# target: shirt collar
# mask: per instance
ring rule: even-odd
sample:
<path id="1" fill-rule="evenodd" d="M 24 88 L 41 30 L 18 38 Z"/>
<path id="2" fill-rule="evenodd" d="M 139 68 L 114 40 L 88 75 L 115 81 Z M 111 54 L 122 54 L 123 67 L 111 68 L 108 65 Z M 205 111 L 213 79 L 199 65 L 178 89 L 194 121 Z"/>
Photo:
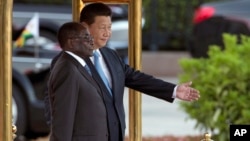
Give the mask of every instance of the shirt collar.
<path id="1" fill-rule="evenodd" d="M 102 58 L 102 55 L 99 49 L 95 49 L 97 50 L 94 50 L 94 52 L 98 52 L 100 56 L 98 56 Z M 94 58 L 92 55 L 90 58 L 93 63 Z"/>
<path id="2" fill-rule="evenodd" d="M 83 67 L 84 65 L 85 67 L 86 63 L 82 58 L 75 54 L 69 51 L 64 51 L 67 53 L 77 60 L 80 64 L 82 64 Z"/>

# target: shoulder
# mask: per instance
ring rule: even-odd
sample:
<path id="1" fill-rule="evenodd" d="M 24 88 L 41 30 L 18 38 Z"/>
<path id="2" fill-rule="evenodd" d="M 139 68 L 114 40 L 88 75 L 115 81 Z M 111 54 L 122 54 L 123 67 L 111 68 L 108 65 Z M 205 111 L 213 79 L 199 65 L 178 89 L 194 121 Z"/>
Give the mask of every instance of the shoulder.
<path id="1" fill-rule="evenodd" d="M 120 56 L 118 55 L 117 51 L 116 51 L 112 49 L 107 47 L 104 47 L 99 49 L 101 53 L 105 56 L 109 58 L 113 58 L 114 59 L 115 58 L 119 60 L 120 60 Z"/>
<path id="2" fill-rule="evenodd" d="M 54 63 L 52 68 L 51 69 L 52 74 L 54 72 L 56 72 L 56 74 L 63 74 L 67 73 L 66 74 L 75 70 L 76 68 L 77 70 L 78 65 L 76 60 L 73 57 L 66 53 L 62 53 L 57 59 Z"/>
<path id="3" fill-rule="evenodd" d="M 115 50 L 110 48 L 106 46 L 99 49 L 102 53 L 103 52 L 116 53 L 116 51 Z"/>

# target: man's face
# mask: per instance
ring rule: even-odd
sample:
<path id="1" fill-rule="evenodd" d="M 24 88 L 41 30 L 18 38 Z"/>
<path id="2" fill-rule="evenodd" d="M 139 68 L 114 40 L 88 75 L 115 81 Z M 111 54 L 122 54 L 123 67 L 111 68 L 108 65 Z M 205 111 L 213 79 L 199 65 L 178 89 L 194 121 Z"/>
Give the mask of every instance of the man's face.
<path id="1" fill-rule="evenodd" d="M 94 40 L 94 48 L 97 49 L 105 46 L 107 42 L 111 36 L 112 33 L 111 28 L 112 25 L 111 18 L 110 16 L 96 16 L 95 18 L 95 22 L 93 24 L 89 25 L 88 24 L 88 29 L 91 35 L 93 36 Z"/>
<path id="2" fill-rule="evenodd" d="M 75 38 L 74 43 L 74 50 L 75 50 L 74 52 L 80 56 L 84 57 L 88 57 L 93 55 L 94 43 L 93 38 L 85 28 L 84 30 L 82 30 L 77 38 Z"/>

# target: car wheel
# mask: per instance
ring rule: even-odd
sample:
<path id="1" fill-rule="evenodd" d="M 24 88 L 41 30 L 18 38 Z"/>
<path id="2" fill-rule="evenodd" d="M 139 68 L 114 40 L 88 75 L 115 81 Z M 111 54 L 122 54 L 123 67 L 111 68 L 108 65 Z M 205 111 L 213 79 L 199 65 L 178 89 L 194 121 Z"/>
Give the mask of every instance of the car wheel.
<path id="1" fill-rule="evenodd" d="M 17 128 L 17 130 L 16 135 L 19 136 L 24 135 L 27 128 L 27 110 L 25 105 L 25 101 L 22 95 L 20 88 L 14 84 L 13 87 L 12 106 L 13 123 Z"/>
<path id="2" fill-rule="evenodd" d="M 27 137 L 22 136 L 18 136 L 13 140 L 16 141 L 31 141 L 25 138 Z"/>

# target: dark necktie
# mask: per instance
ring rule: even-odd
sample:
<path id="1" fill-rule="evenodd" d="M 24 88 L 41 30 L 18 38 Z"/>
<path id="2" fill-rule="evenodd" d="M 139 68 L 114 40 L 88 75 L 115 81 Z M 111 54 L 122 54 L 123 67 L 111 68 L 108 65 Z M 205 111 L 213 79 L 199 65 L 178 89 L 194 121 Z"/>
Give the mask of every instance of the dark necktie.
<path id="1" fill-rule="evenodd" d="M 84 67 L 91 76 L 92 76 L 91 70 L 90 69 L 88 65 L 86 64 Z"/>
<path id="2" fill-rule="evenodd" d="M 94 57 L 94 63 L 95 67 L 99 74 L 102 80 L 110 93 L 112 96 L 111 86 L 110 88 L 108 80 L 103 71 L 101 67 L 100 60 L 100 54 L 96 51 L 93 53 Z"/>

